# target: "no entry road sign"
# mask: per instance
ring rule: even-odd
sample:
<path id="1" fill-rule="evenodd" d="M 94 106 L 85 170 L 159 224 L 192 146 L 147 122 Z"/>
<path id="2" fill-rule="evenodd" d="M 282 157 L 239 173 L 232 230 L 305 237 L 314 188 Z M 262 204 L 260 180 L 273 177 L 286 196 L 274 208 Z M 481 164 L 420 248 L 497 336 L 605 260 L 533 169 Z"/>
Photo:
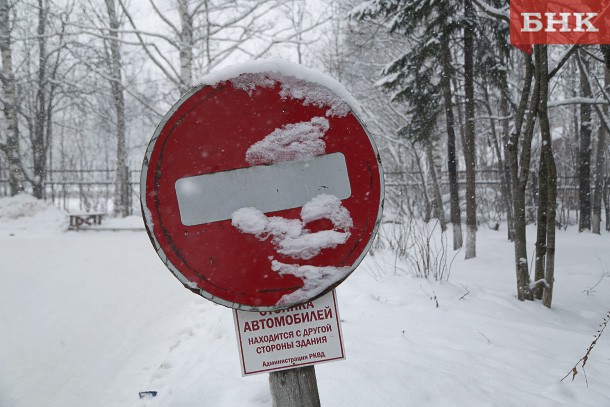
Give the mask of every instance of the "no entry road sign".
<path id="1" fill-rule="evenodd" d="M 141 176 L 141 201 L 146 227 L 156 251 L 166 265 L 187 288 L 213 301 L 236 309 L 265 311 L 289 307 L 313 299 L 335 287 L 351 273 L 364 257 L 380 221 L 383 199 L 383 184 L 381 166 L 375 145 L 357 116 L 357 106 L 341 86 L 328 77 L 296 65 L 280 63 L 260 63 L 242 66 L 207 79 L 183 97 L 162 120 L 148 146 Z"/>

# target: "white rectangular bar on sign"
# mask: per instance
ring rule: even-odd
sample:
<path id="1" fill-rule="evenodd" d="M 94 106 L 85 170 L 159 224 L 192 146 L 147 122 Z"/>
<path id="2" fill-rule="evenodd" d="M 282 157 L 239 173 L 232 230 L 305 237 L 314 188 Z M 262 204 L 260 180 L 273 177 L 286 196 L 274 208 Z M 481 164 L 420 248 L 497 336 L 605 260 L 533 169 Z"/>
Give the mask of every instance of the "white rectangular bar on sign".
<path id="1" fill-rule="evenodd" d="M 250 312 L 234 310 L 234 318 L 237 336 L 242 376 L 311 365 L 319 363 L 345 359 L 342 336 L 335 292 L 334 290 L 317 299 L 286 310 L 263 312 Z"/>
<path id="2" fill-rule="evenodd" d="M 331 194 L 342 200 L 351 197 L 351 190 L 345 157 L 342 153 L 332 153 L 307 160 L 286 162 L 270 165 L 264 165 L 189 177 L 178 179 L 175 184 L 181 220 L 185 227 L 229 219 L 235 211 L 241 208 L 252 207 L 256 208 L 264 213 L 300 207 L 319 194 Z"/>

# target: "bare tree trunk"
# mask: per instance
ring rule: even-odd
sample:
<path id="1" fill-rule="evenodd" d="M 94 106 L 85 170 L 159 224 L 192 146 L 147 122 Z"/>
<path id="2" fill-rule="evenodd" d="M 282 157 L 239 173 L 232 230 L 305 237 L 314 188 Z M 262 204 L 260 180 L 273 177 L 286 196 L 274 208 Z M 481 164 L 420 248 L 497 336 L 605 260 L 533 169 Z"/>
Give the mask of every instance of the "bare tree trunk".
<path id="1" fill-rule="evenodd" d="M 578 173 L 579 177 L 579 232 L 591 229 L 591 144 L 592 128 L 591 105 L 587 103 L 580 104 L 580 129 L 579 152 L 579 169 Z M 592 91 L 589 84 L 588 76 L 588 64 L 586 59 L 577 51 L 576 56 L 579 64 L 580 78 L 580 85 L 582 96 L 589 99 L 592 97 Z"/>
<path id="2" fill-rule="evenodd" d="M 425 181 L 425 176 L 422 167 L 419 155 L 413 141 L 411 141 L 411 147 L 415 158 L 422 187 L 422 196 L 424 200 L 424 214 L 423 219 L 425 223 L 429 223 L 431 216 L 431 206 L 430 201 L 427 190 L 427 184 Z"/>
<path id="3" fill-rule="evenodd" d="M 187 93 L 192 84 L 192 75 L 193 53 L 194 42 L 193 35 L 193 17 L 189 10 L 189 0 L 177 0 L 181 23 L 180 44 L 179 52 L 180 58 L 180 90 L 181 94 Z"/>
<path id="4" fill-rule="evenodd" d="M 512 223 L 512 198 L 509 187 L 510 184 L 505 172 L 506 168 L 499 142 L 492 111 L 490 98 L 486 82 L 483 85 L 485 100 L 485 104 L 487 112 L 490 117 L 491 138 L 493 148 L 496 154 L 498 170 L 500 177 L 502 199 L 507 215 L 507 222 L 508 236 L 509 240 L 512 240 L 512 231 L 513 227 Z M 508 128 L 502 130 L 508 134 Z M 504 100 L 503 96 L 500 101 Z"/>
<path id="5" fill-rule="evenodd" d="M 499 105 L 500 113 L 502 117 L 501 121 L 502 135 L 502 155 L 504 159 L 502 171 L 502 181 L 505 188 L 507 219 L 507 239 L 513 242 L 514 236 L 514 213 L 510 165 L 509 152 L 510 128 L 510 107 L 511 101 L 510 90 L 508 85 L 508 81 L 503 81 L 500 91 L 500 100 Z M 500 41 L 499 48 L 504 64 L 509 64 L 510 56 L 510 46 L 502 45 L 503 41 Z"/>
<path id="6" fill-rule="evenodd" d="M 606 231 L 610 231 L 610 176 L 606 178 L 604 186 L 604 194 L 603 192 L 604 198 L 604 202 L 606 217 Z"/>
<path id="7" fill-rule="evenodd" d="M 604 181 L 605 156 L 606 142 L 608 132 L 605 126 L 601 125 L 599 129 L 597 147 L 595 161 L 595 176 L 592 215 L 592 233 L 601 234 L 601 223 L 602 201 Z M 610 69 L 605 66 L 604 85 L 605 92 L 610 85 Z M 608 105 L 604 104 L 601 109 L 603 117 L 608 117 Z"/>
<path id="8" fill-rule="evenodd" d="M 65 31 L 70 15 L 71 10 L 64 14 L 61 14 L 61 28 L 56 33 L 57 42 L 52 54 L 46 51 L 46 44 L 41 49 L 41 63 L 45 62 L 49 63 L 54 55 L 54 62 L 41 74 L 39 74 L 39 90 L 45 94 L 44 101 L 47 106 L 43 109 L 46 113 L 46 117 L 37 112 L 37 115 L 44 121 L 43 134 L 38 138 L 39 142 L 38 147 L 41 151 L 41 156 L 44 157 L 41 161 L 39 173 L 34 175 L 34 181 L 39 180 L 42 190 L 41 198 L 46 198 L 46 193 L 45 184 L 49 170 L 52 170 L 52 147 L 54 112 L 54 103 L 59 82 L 57 81 L 59 69 L 62 63 L 63 57 L 62 51 L 65 49 Z M 46 11 L 43 20 L 45 27 L 49 25 L 47 20 L 49 15 L 49 0 L 45 0 Z M 52 200 L 54 193 L 53 186 L 51 183 L 51 188 Z"/>
<path id="9" fill-rule="evenodd" d="M 46 136 L 46 126 L 51 125 L 47 121 L 48 116 L 47 107 L 47 65 L 46 60 L 47 56 L 47 52 L 46 48 L 47 44 L 46 32 L 48 12 L 48 1 L 38 0 L 38 22 L 37 31 L 38 51 L 37 94 L 33 134 L 31 135 L 31 139 L 33 159 L 33 174 L 32 181 L 33 195 L 40 200 L 44 197 L 44 183 L 46 175 L 47 159 Z"/>
<path id="10" fill-rule="evenodd" d="M 270 373 L 269 380 L 273 407 L 320 407 L 320 402 L 314 366 L 308 366 L 304 367 L 285 370 Z"/>
<path id="11" fill-rule="evenodd" d="M 426 154 L 428 162 L 430 179 L 431 180 L 433 196 L 433 203 L 432 207 L 434 216 L 438 219 L 443 233 L 447 229 L 440 187 L 440 184 L 437 175 L 438 174 L 434 150 L 435 148 L 433 139 L 426 142 Z"/>
<path id="12" fill-rule="evenodd" d="M 205 48 L 205 54 L 206 58 L 205 71 L 206 74 L 210 73 L 211 68 L 213 59 L 212 60 L 211 45 L 211 25 L 209 5 L 209 0 L 204 0 L 203 5 L 204 3 L 205 28 L 205 36 L 204 40 Z"/>
<path id="13" fill-rule="evenodd" d="M 535 69 L 529 56 L 525 58 L 526 69 L 524 83 L 519 104 L 515 116 L 514 130 L 509 139 L 508 146 L 511 175 L 511 182 L 513 190 L 514 230 L 515 263 L 517 286 L 517 295 L 519 300 L 531 299 L 531 294 L 529 286 L 529 272 L 527 256 L 526 235 L 525 193 L 529 172 L 529 168 L 531 156 L 531 144 L 536 114 L 537 114 L 539 95 L 539 80 L 538 69 Z M 529 110 L 524 131 L 522 131 L 525 114 L 528 109 L 528 98 L 529 100 Z M 530 94 L 531 82 L 535 72 L 536 74 L 534 89 Z M 521 151 L 518 150 L 521 144 Z"/>
<path id="14" fill-rule="evenodd" d="M 441 59 L 443 67 L 443 75 L 441 80 L 441 84 L 443 93 L 447 136 L 447 163 L 450 198 L 450 219 L 453 229 L 453 249 L 457 250 L 461 248 L 463 243 L 461 219 L 461 211 L 459 201 L 459 192 L 457 180 L 457 168 L 456 145 L 455 124 L 451 86 L 451 77 L 452 67 L 450 58 L 449 37 L 445 34 L 442 39 L 441 47 Z"/>
<path id="15" fill-rule="evenodd" d="M 553 293 L 554 282 L 555 244 L 556 226 L 555 228 L 556 213 L 557 181 L 556 164 L 553 156 L 552 147 L 548 147 L 549 151 L 547 154 L 548 178 L 549 182 L 548 191 L 548 204 L 547 227 L 546 269 L 545 276 L 546 284 L 544 289 L 542 301 L 546 307 L 551 308 Z M 550 128 L 548 137 L 550 140 Z M 548 124 L 548 118 L 546 120 Z"/>
<path id="16" fill-rule="evenodd" d="M 56 79 L 61 60 L 61 51 L 56 51 L 56 58 L 49 77 L 52 83 L 49 85 L 47 103 L 48 104 L 46 122 L 47 123 L 45 132 L 43 149 L 45 157 L 45 164 L 42 178 L 43 182 L 43 186 L 49 172 L 53 170 L 53 148 L 52 150 L 53 134 L 54 108 L 54 103 L 56 95 L 57 86 L 58 86 Z M 65 26 L 63 26 L 60 36 L 60 43 L 63 44 L 64 32 Z M 46 198 L 46 189 L 43 189 L 43 197 Z M 51 184 L 52 195 L 54 195 L 53 184 Z"/>
<path id="17" fill-rule="evenodd" d="M 117 137 L 116 187 L 115 193 L 114 214 L 122 216 L 129 216 L 129 184 L 127 162 L 126 131 L 125 106 L 123 89 L 122 84 L 122 66 L 118 33 L 120 26 L 116 13 L 115 4 L 115 0 L 105 0 L 109 19 L 110 30 L 109 35 L 110 49 L 111 53 L 109 63 L 111 80 L 110 81 L 111 91 L 116 115 Z"/>
<path id="18" fill-rule="evenodd" d="M 466 245 L 465 258 L 468 259 L 476 257 L 476 233 L 477 229 L 476 210 L 476 188 L 475 179 L 476 175 L 475 170 L 476 166 L 475 147 L 475 111 L 474 88 L 474 46 L 473 42 L 474 36 L 474 31 L 473 27 L 475 16 L 472 0 L 464 0 L 464 8 L 467 21 L 464 30 L 464 79 L 465 101 L 465 120 L 464 143 L 463 147 L 465 160 L 466 178 Z"/>
<path id="19" fill-rule="evenodd" d="M 0 55 L 2 62 L 2 73 L 0 77 L 4 91 L 4 95 L 6 100 L 3 104 L 3 112 L 5 116 L 7 134 L 6 141 L 0 144 L 0 148 L 5 154 L 7 158 L 9 174 L 8 182 L 11 196 L 13 196 L 24 190 L 25 175 L 22 168 L 19 135 L 20 137 L 17 114 L 17 107 L 18 105 L 12 59 L 11 34 L 10 8 L 7 0 L 0 0 Z"/>
<path id="20" fill-rule="evenodd" d="M 538 113 L 540 124 L 540 129 L 543 142 L 542 145 L 542 150 L 547 171 L 547 180 L 548 190 L 546 203 L 547 211 L 546 262 L 545 267 L 545 276 L 546 284 L 544 290 L 542 301 L 546 307 L 551 308 L 554 282 L 555 242 L 556 226 L 555 228 L 557 189 L 557 174 L 555 161 L 553 153 L 552 140 L 547 107 L 549 92 L 548 86 L 549 82 L 548 75 L 548 58 L 546 45 L 538 45 L 538 52 L 541 62 L 536 65 L 540 67 L 540 99 Z"/>
<path id="21" fill-rule="evenodd" d="M 542 149 L 540 155 L 540 159 L 538 177 L 538 197 L 537 220 L 537 230 L 535 264 L 535 275 L 534 280 L 539 281 L 545 278 L 546 241 L 548 232 L 547 227 L 548 195 L 548 165 L 544 149 Z M 542 299 L 543 294 L 542 286 L 538 285 L 534 288 L 533 295 L 535 299 Z"/>

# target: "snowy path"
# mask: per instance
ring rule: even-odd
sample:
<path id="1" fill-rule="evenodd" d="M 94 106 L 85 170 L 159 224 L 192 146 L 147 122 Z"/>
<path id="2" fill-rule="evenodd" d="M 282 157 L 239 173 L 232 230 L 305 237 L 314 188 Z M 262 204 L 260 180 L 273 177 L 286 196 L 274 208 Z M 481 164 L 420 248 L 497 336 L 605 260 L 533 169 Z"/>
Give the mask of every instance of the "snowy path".
<path id="1" fill-rule="evenodd" d="M 150 362 L 147 356 L 167 352 L 167 343 L 181 323 L 181 314 L 190 311 L 197 299 L 181 287 L 171 275 L 161 270 L 145 234 L 125 232 L 120 234 L 106 233 L 68 233 L 51 238 L 37 239 L 2 239 L 0 243 L 4 257 L 0 288 L 2 329 L 0 333 L 1 354 L 0 375 L 1 395 L 12 394 L 14 405 L 43 406 L 115 405 L 102 402 L 107 397 L 121 397 L 121 380 L 130 384 L 131 377 L 137 377 L 139 372 L 124 371 L 132 367 L 146 368 Z M 0 405 L 11 405 L 10 400 Z"/>

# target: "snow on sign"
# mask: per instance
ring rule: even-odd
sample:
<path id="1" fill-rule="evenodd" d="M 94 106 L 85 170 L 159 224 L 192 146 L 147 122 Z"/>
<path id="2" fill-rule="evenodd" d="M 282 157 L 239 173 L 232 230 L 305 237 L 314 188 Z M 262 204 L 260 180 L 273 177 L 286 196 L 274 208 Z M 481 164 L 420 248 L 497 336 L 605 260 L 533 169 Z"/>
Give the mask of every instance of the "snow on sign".
<path id="1" fill-rule="evenodd" d="M 262 312 L 247 312 L 234 310 L 234 318 L 237 335 L 242 374 L 246 375 L 287 369 L 320 363 L 345 359 L 345 355 L 335 292 L 334 290 L 317 299 L 285 310 Z"/>
<path id="2" fill-rule="evenodd" d="M 146 227 L 155 249 L 168 268 L 191 291 L 220 304 L 241 310 L 264 311 L 286 308 L 314 299 L 335 287 L 351 273 L 366 254 L 380 221 L 383 199 L 383 184 L 381 166 L 375 145 L 360 121 L 357 103 L 337 82 L 323 75 L 297 65 L 275 62 L 261 62 L 224 70 L 221 74 L 206 77 L 166 114 L 150 142 L 144 160 L 141 181 L 141 201 Z"/>

